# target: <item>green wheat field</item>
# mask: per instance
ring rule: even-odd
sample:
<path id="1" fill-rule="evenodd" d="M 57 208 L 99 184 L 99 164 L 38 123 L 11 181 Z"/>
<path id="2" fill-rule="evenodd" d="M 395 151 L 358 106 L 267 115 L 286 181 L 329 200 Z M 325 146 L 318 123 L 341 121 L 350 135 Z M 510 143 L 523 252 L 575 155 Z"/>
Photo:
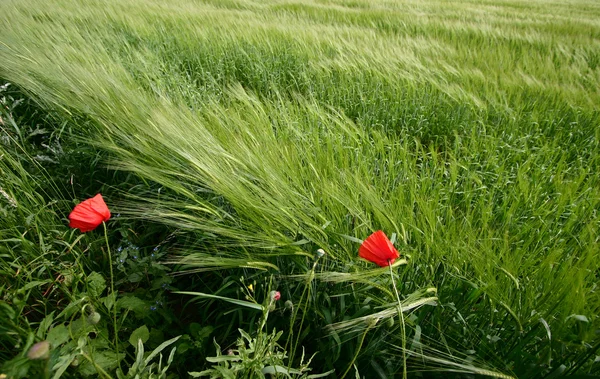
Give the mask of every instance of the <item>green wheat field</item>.
<path id="1" fill-rule="evenodd" d="M 0 5 L 0 378 L 7 378 L 484 378 L 600 378 L 600 3 L 592 0 L 454 0 L 1 0 Z M 89 234 L 69 227 L 68 215 L 76 204 L 101 192 L 113 216 Z M 402 256 L 393 266 L 381 268 L 358 257 L 360 243 L 376 230 L 384 230 Z"/>

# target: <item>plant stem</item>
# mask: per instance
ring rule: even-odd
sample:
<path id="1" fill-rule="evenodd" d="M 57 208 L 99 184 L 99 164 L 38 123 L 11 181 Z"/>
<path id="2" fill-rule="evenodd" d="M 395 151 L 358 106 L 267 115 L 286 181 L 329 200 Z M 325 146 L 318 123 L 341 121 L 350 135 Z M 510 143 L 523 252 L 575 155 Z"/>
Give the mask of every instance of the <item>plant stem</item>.
<path id="1" fill-rule="evenodd" d="M 352 360 L 343 374 L 340 379 L 344 379 L 354 364 L 358 356 L 364 342 L 364 340 L 367 334 L 371 327 L 371 325 L 368 325 L 361 337 L 360 341 L 358 345 L 355 353 Z"/>
<path id="2" fill-rule="evenodd" d="M 302 316 L 297 335 L 295 345 L 294 342 L 290 348 L 290 356 L 289 365 L 291 366 L 293 359 L 298 347 L 302 333 L 302 327 L 304 322 L 308 307 L 311 295 L 312 281 L 314 277 L 314 273 L 316 261 L 310 272 L 309 278 L 305 287 L 305 291 L 307 295 L 305 305 L 305 311 L 302 312 Z M 303 298 L 302 297 L 298 305 L 298 309 L 302 306 L 302 302 Z M 304 296 L 304 290 L 303 293 Z"/>
<path id="3" fill-rule="evenodd" d="M 112 260 L 110 248 L 107 233 L 107 227 L 105 222 L 103 222 L 105 240 L 106 244 L 109 263 L 110 273 L 110 296 L 112 296 L 114 301 L 112 306 L 113 312 L 114 341 L 116 353 L 117 361 L 120 368 L 119 352 L 118 341 L 117 313 L 116 306 L 117 298 L 116 294 L 114 290 L 114 278 Z"/>
<path id="4" fill-rule="evenodd" d="M 403 379 L 407 378 L 406 352 L 406 337 L 405 324 L 401 302 L 397 288 L 395 282 L 392 269 L 392 264 L 388 259 L 388 263 L 393 287 L 396 297 L 398 304 L 398 309 L 401 326 L 402 342 L 402 348 L 403 370 Z"/>
<path id="5" fill-rule="evenodd" d="M 316 266 L 319 260 L 320 256 L 319 255 L 313 264 L 311 269 L 305 286 L 301 295 L 301 297 L 297 307 L 292 307 L 292 314 L 290 322 L 289 337 L 285 344 L 284 351 L 287 351 L 288 342 L 291 340 L 288 369 L 290 369 L 292 364 L 293 358 L 297 348 L 301 334 L 303 324 L 306 312 L 303 312 L 298 334 L 295 345 L 293 339 L 293 326 L 298 313 L 304 299 L 305 292 L 307 294 L 306 303 L 306 308 L 308 307 L 308 303 L 310 299 L 310 288 L 314 275 Z"/>

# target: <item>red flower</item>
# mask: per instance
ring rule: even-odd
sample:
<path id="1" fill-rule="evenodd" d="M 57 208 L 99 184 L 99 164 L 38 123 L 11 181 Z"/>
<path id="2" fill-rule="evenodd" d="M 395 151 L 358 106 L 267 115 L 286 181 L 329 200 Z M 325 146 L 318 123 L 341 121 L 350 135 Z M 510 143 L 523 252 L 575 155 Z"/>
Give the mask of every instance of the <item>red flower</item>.
<path id="1" fill-rule="evenodd" d="M 70 221 L 69 227 L 74 228 L 78 228 L 82 232 L 87 232 L 93 230 L 103 222 L 109 220 L 111 214 L 100 193 L 94 197 L 86 200 L 75 206 L 75 207 L 68 217 Z"/>
<path id="2" fill-rule="evenodd" d="M 380 266 L 383 267 L 393 264 L 394 262 L 400 255 L 383 231 L 379 230 L 370 235 L 362 244 L 359 249 L 359 256 Z"/>

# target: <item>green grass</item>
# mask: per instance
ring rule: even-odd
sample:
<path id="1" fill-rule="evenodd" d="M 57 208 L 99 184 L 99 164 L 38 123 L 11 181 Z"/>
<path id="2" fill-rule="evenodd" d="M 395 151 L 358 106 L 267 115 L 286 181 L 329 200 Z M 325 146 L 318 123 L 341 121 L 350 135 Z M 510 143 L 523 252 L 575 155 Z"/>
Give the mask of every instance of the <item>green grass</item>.
<path id="1" fill-rule="evenodd" d="M 359 348 L 356 370 L 367 377 L 393 377 L 402 371 L 400 328 L 382 321 L 362 337 L 368 322 L 350 322 L 395 307 L 389 278 L 358 259 L 358 243 L 346 236 L 363 239 L 378 228 L 396 236 L 399 250 L 411 259 L 397 271 L 405 306 L 436 295 L 437 302 L 408 310 L 409 373 L 426 376 L 443 370 L 534 377 L 599 372 L 600 299 L 596 288 L 599 277 L 600 145 L 600 7 L 595 1 L 550 2 L 474 1 L 470 2 L 356 1 L 169 1 L 132 0 L 117 2 L 5 0 L 1 6 L 0 78 L 14 84 L 33 101 L 68 149 L 57 166 L 42 162 L 0 184 L 11 197 L 20 188 L 35 197 L 35 183 L 61 183 L 53 193 L 42 193 L 40 203 L 13 210 L 7 202 L 1 203 L 5 214 L 26 213 L 57 197 L 61 218 L 68 214 L 70 203 L 103 190 L 125 220 L 114 228 L 130 229 L 150 246 L 172 233 L 177 243 L 165 244 L 175 271 L 199 271 L 178 282 L 185 290 L 240 298 L 239 276 L 262 283 L 273 275 L 276 287 L 295 307 L 268 320 L 281 331 L 293 364 L 299 362 L 303 346 L 316 355 L 311 365 L 317 372 L 344 372 Z M 235 342 L 238 326 L 253 327 L 256 316 L 238 307 L 228 314 L 211 302 L 191 320 L 176 312 L 181 324 L 198 323 L 210 326 L 221 347 Z M 14 215 L 1 222 L 4 241 L 14 237 L 22 222 Z M 87 257 L 82 271 L 107 273 L 106 264 Z M 199 371 L 208 353 L 198 347 L 198 366 L 180 364 L 177 372 Z M 3 267 L 15 259 L 16 246 L 6 242 Z M 28 166 L 37 160 L 25 153 L 10 164 Z M 36 272 L 35 254 L 29 254 L 23 271 Z M 35 221 L 45 228 L 58 223 L 56 218 Z M 61 188 L 70 174 L 79 187 Z M 8 275 L 3 286 L 25 286 L 29 279 L 14 285 Z M 319 261 L 313 257 L 319 247 L 328 253 Z M 5 143 L 4 163 L 14 147 Z M 171 295 L 171 305 L 188 301 Z M 6 123 L 2 132 L 17 138 Z M 141 316 L 131 327 L 149 323 Z M 135 291 L 123 286 L 121 296 Z M 28 115 L 31 108 L 13 112 Z"/>

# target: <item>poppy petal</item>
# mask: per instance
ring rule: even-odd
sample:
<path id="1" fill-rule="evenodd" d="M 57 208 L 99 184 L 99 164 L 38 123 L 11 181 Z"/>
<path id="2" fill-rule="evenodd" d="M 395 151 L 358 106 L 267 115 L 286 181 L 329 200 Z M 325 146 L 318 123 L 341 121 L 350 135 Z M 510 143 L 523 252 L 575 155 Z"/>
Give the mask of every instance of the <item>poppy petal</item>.
<path id="1" fill-rule="evenodd" d="M 103 221 L 108 221 L 110 218 L 111 214 L 108 208 L 101 195 L 102 194 L 97 194 L 96 196 L 90 199 L 90 205 L 93 210 L 101 216 Z"/>
<path id="2" fill-rule="evenodd" d="M 359 248 L 359 256 L 383 267 L 390 265 L 399 257 L 399 253 L 394 247 L 383 231 L 379 230 L 370 235 Z"/>
<path id="3" fill-rule="evenodd" d="M 83 202 L 76 206 L 69 216 L 69 219 L 83 221 L 92 224 L 100 224 L 103 220 L 102 215 L 94 211 L 91 207 L 89 203 Z"/>
<path id="4" fill-rule="evenodd" d="M 88 223 L 84 221 L 78 220 L 71 220 L 70 224 L 68 225 L 72 228 L 75 228 L 80 229 L 81 232 L 87 232 L 92 230 L 96 228 L 97 226 L 98 225 Z"/>
<path id="5" fill-rule="evenodd" d="M 110 217 L 110 212 L 103 199 L 100 193 L 94 197 L 86 200 L 75 206 L 75 207 L 69 216 L 70 221 L 69 226 L 73 228 L 78 228 L 82 232 L 87 232 L 93 230 L 100 225 L 103 221 L 107 221 Z"/>

